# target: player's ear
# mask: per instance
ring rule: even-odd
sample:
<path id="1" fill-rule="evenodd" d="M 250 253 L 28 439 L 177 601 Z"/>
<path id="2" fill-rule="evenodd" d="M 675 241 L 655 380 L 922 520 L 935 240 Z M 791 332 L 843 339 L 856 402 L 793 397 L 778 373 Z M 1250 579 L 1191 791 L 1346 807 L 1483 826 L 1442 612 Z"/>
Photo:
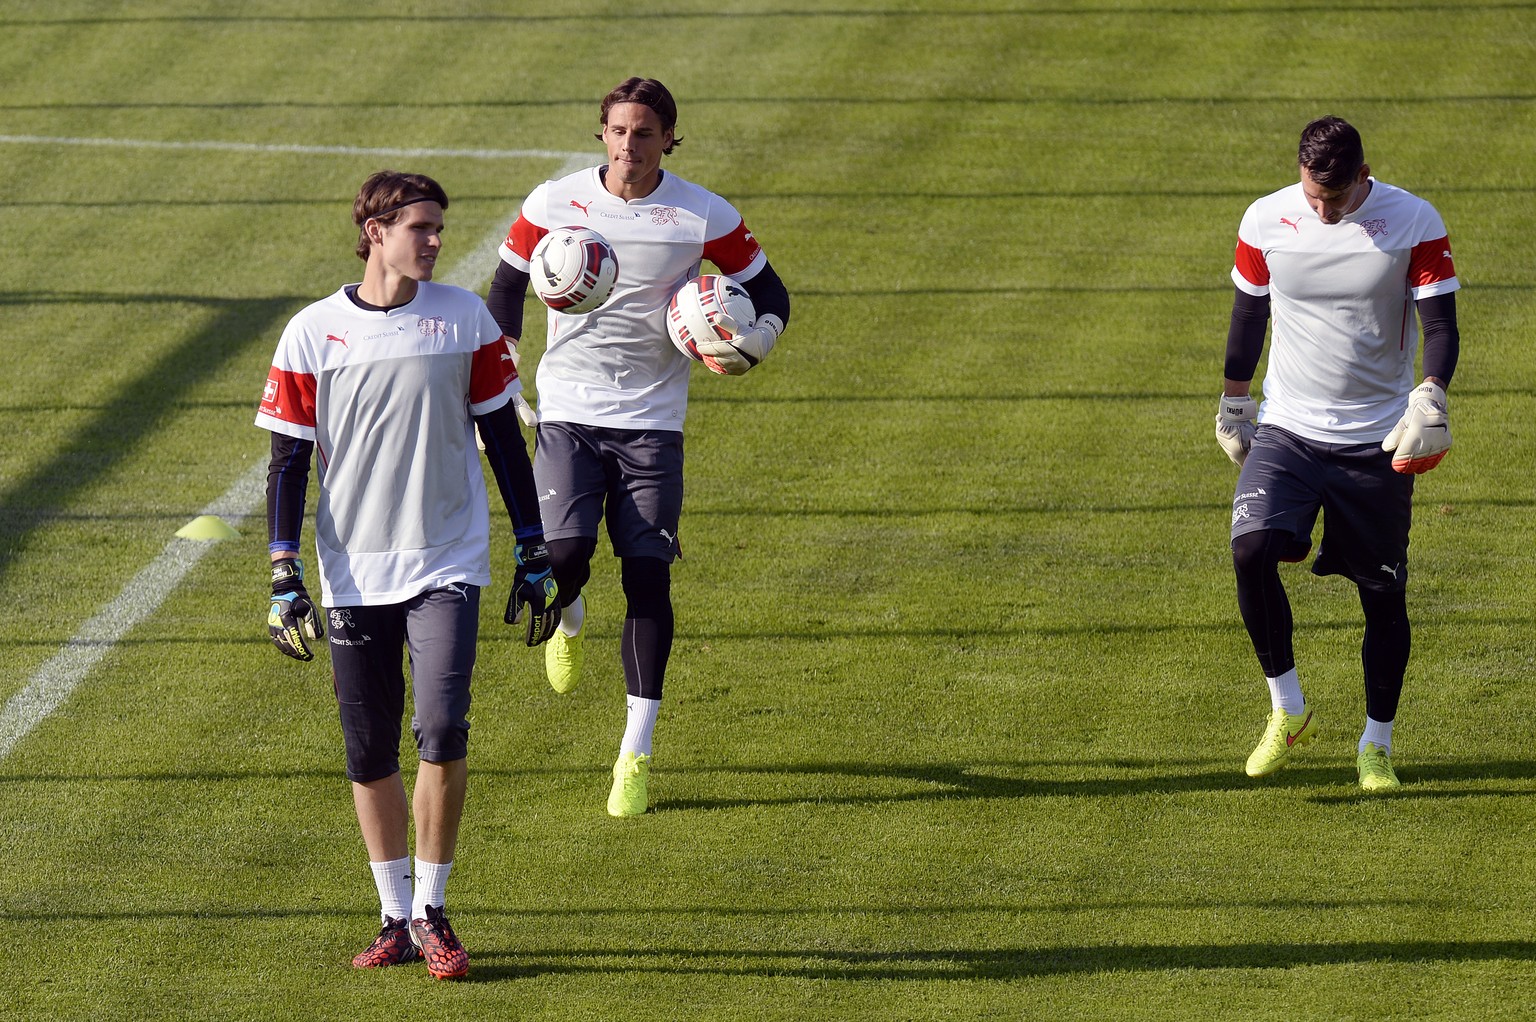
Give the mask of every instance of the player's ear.
<path id="1" fill-rule="evenodd" d="M 1368 164 L 1362 164 L 1357 177 L 1357 183 L 1363 184 L 1369 179 L 1371 172 Z"/>

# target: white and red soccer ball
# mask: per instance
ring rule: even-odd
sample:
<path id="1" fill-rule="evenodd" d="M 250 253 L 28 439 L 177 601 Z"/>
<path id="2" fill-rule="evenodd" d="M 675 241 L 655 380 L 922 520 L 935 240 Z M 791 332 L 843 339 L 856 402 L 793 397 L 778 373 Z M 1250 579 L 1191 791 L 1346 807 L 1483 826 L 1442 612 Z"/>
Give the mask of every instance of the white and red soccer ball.
<path id="1" fill-rule="evenodd" d="M 667 327 L 669 336 L 675 346 L 691 360 L 704 361 L 704 357 L 696 348 L 700 340 L 730 340 L 736 333 L 752 328 L 756 318 L 755 308 L 744 287 L 732 278 L 716 274 L 704 274 L 691 279 L 671 299 L 667 313 Z M 723 314 L 736 324 L 736 331 L 732 332 L 719 325 Z"/>
<path id="2" fill-rule="evenodd" d="M 549 308 L 566 314 L 584 314 L 595 310 L 604 304 L 612 293 L 618 272 L 617 257 L 611 245 L 598 233 L 588 228 L 571 226 L 552 229 L 536 244 L 530 259 L 530 278 L 533 292 Z"/>

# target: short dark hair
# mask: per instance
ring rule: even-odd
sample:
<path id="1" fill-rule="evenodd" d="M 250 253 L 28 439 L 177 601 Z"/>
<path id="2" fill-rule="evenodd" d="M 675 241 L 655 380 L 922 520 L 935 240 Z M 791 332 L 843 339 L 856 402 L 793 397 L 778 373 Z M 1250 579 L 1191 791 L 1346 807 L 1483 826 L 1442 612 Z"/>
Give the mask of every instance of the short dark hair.
<path id="1" fill-rule="evenodd" d="M 676 104 L 668 89 L 659 80 L 630 77 L 610 91 L 602 100 L 600 112 L 600 123 L 606 127 L 611 106 L 621 103 L 638 103 L 649 107 L 657 113 L 664 130 L 674 133 L 673 142 L 662 151 L 669 156 L 684 139 L 675 135 L 677 112 Z M 601 141 L 603 135 L 599 133 L 595 136 Z"/>
<path id="2" fill-rule="evenodd" d="M 423 201 L 434 201 L 445 210 L 450 202 L 443 188 L 432 178 L 422 174 L 400 172 L 391 170 L 381 170 L 370 176 L 362 185 L 353 205 L 353 220 L 359 230 L 356 252 L 360 259 L 367 261 L 371 245 L 363 228 L 368 220 L 375 219 L 388 226 L 396 222 L 405 207 Z"/>
<path id="3" fill-rule="evenodd" d="M 1308 123 L 1302 132 L 1298 152 L 1298 162 L 1318 184 L 1330 189 L 1344 189 L 1355 181 L 1364 162 L 1363 143 L 1357 130 L 1343 119 L 1333 116 L 1326 116 Z"/>

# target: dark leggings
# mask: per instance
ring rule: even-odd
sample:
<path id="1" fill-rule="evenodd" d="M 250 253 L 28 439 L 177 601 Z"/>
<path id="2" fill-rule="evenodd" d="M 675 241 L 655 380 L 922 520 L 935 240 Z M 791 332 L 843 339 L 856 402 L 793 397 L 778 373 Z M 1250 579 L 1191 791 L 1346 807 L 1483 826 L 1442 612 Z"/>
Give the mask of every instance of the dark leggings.
<path id="1" fill-rule="evenodd" d="M 621 581 L 626 600 L 621 652 L 627 694 L 655 700 L 661 699 L 665 672 L 674 636 L 674 617 L 670 594 L 670 565 L 662 559 L 649 557 L 623 557 L 621 561 Z M 595 538 L 576 537 L 548 541 L 552 572 L 559 590 L 562 606 L 572 604 L 590 578 L 590 563 L 596 549 Z"/>
<path id="2" fill-rule="evenodd" d="M 1237 536 L 1232 543 L 1239 609 L 1265 677 L 1276 678 L 1295 667 L 1292 611 L 1277 570 L 1281 559 L 1294 560 L 1298 543 L 1290 533 L 1277 530 L 1261 530 Z M 1365 620 L 1362 654 L 1367 712 L 1372 719 L 1389 723 L 1395 718 L 1411 647 L 1411 634 L 1404 590 L 1382 591 L 1359 587 L 1359 597 Z"/>

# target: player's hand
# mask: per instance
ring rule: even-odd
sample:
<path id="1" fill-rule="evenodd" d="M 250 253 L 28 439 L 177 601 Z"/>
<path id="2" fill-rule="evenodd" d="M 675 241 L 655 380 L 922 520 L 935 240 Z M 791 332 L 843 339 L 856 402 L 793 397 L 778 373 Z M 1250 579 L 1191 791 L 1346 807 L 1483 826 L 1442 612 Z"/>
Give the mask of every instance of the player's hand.
<path id="1" fill-rule="evenodd" d="M 719 375 L 741 375 L 760 363 L 774 346 L 778 335 L 769 324 L 763 322 L 743 331 L 728 314 L 721 313 L 715 320 L 716 325 L 733 335 L 729 340 L 708 339 L 697 342 L 696 347 L 706 367 Z"/>
<path id="2" fill-rule="evenodd" d="M 1231 460 L 1238 466 L 1242 466 L 1249 452 L 1256 430 L 1256 419 L 1258 412 L 1258 403 L 1249 395 L 1236 396 L 1223 396 L 1220 401 L 1215 428 L 1216 439 Z"/>
<path id="3" fill-rule="evenodd" d="M 1448 421 L 1446 392 L 1438 385 L 1426 380 L 1410 393 L 1407 411 L 1381 445 L 1383 450 L 1393 454 L 1392 466 L 1395 471 L 1405 474 L 1419 474 L 1429 471 L 1442 461 L 1452 444 Z"/>
<path id="4" fill-rule="evenodd" d="M 313 654 L 305 640 L 315 640 L 324 637 L 324 631 L 318 611 L 303 584 L 303 565 L 298 559 L 284 559 L 272 563 L 272 594 L 268 617 L 269 634 L 276 647 L 290 657 L 306 662 L 313 659 Z"/>
<path id="5" fill-rule="evenodd" d="M 526 611 L 528 617 L 525 633 L 526 644 L 531 647 L 539 645 L 549 639 L 560 622 L 561 614 L 557 598 L 558 590 L 552 575 L 546 544 L 540 538 L 537 542 L 519 543 L 515 546 L 516 571 L 504 614 L 504 622 L 516 625 Z"/>

